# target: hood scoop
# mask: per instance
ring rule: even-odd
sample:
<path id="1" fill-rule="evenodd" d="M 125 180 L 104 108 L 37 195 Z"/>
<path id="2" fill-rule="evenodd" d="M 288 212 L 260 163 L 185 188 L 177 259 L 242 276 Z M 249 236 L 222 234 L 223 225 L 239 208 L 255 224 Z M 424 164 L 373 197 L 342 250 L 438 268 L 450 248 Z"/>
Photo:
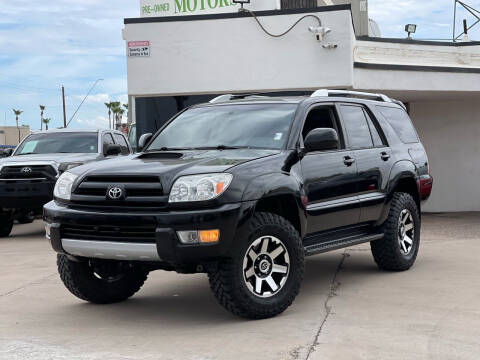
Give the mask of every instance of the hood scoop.
<path id="1" fill-rule="evenodd" d="M 145 153 L 138 156 L 138 159 L 178 159 L 183 157 L 183 153 L 173 152 L 157 152 L 153 153 Z"/>

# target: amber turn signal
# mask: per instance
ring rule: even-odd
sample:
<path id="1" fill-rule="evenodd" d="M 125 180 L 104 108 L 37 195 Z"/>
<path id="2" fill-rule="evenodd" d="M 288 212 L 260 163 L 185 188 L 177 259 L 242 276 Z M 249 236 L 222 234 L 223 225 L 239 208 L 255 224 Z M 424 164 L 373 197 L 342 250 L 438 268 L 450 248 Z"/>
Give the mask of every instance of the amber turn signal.
<path id="1" fill-rule="evenodd" d="M 218 229 L 216 230 L 206 230 L 198 231 L 199 238 L 199 242 L 202 243 L 206 244 L 210 243 L 214 243 L 218 242 L 220 233 Z"/>

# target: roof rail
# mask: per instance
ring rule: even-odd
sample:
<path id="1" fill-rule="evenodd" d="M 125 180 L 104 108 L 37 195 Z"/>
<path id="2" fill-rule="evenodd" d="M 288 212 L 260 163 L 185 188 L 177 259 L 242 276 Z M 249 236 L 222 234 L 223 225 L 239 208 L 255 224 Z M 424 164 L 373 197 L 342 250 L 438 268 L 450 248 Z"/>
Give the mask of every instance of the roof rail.
<path id="1" fill-rule="evenodd" d="M 228 102 L 228 101 L 241 99 L 250 98 L 264 98 L 267 96 L 263 96 L 257 93 L 249 93 L 247 94 L 231 94 L 221 95 L 211 100 L 210 103 Z"/>
<path id="2" fill-rule="evenodd" d="M 349 97 L 353 97 L 369 99 L 386 102 L 394 102 L 388 96 L 381 94 L 370 93 L 364 92 L 351 91 L 341 90 L 335 90 L 321 89 L 314 92 L 310 97 L 321 97 L 319 96 L 325 97 L 334 96 Z"/>
<path id="3" fill-rule="evenodd" d="M 221 95 L 209 101 L 209 103 L 215 103 L 222 102 L 226 102 L 231 100 L 233 96 L 233 94 L 224 94 L 226 95 Z"/>

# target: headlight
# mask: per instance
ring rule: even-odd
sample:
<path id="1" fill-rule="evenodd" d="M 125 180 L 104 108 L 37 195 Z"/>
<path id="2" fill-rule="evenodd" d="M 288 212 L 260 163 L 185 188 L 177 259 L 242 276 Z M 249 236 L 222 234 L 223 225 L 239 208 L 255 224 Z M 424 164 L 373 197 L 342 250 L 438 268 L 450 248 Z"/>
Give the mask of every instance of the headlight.
<path id="1" fill-rule="evenodd" d="M 83 165 L 83 163 L 63 163 L 59 165 L 58 169 L 60 173 L 62 173 L 76 167 Z"/>
<path id="2" fill-rule="evenodd" d="M 54 196 L 57 198 L 65 200 L 70 200 L 71 198 L 71 192 L 73 184 L 77 178 L 78 176 L 68 172 L 64 172 L 59 178 L 56 183 L 54 190 Z"/>
<path id="3" fill-rule="evenodd" d="M 187 176 L 181 177 L 177 179 L 172 188 L 170 193 L 169 200 L 170 203 L 181 202 L 189 202 L 210 200 L 218 197 L 227 189 L 231 182 L 233 177 L 231 174 L 221 173 L 219 174 L 211 174 Z"/>

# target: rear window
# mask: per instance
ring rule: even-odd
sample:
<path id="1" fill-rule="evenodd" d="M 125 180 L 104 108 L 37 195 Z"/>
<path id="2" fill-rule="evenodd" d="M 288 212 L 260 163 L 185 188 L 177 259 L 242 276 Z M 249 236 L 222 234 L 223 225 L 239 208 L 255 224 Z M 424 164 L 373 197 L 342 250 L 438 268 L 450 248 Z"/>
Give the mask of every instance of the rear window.
<path id="1" fill-rule="evenodd" d="M 403 109 L 390 107 L 378 106 L 376 107 L 382 114 L 393 128 L 403 143 L 415 143 L 419 142 L 419 139 L 415 129 L 407 113 Z"/>

